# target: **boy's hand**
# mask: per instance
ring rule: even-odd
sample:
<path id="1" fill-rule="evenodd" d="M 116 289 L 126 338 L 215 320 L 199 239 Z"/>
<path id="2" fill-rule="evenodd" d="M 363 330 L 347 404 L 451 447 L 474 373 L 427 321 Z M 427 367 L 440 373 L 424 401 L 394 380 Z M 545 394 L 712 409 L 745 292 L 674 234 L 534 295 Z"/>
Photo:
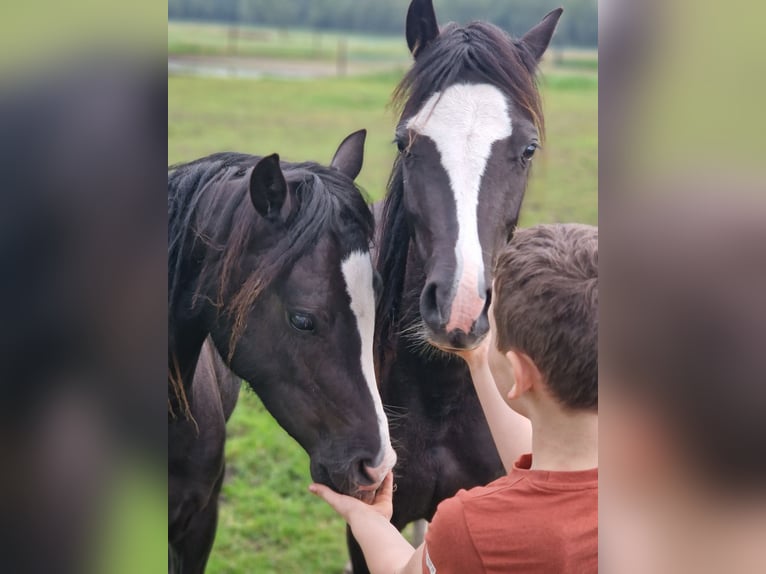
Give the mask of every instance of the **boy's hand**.
<path id="1" fill-rule="evenodd" d="M 477 347 L 469 350 L 453 351 L 459 356 L 465 360 L 470 368 L 477 367 L 486 364 L 487 362 L 489 348 L 491 336 L 488 334 L 480 343 Z"/>
<path id="2" fill-rule="evenodd" d="M 331 506 L 347 523 L 351 523 L 351 516 L 358 512 L 374 512 L 383 516 L 386 520 L 390 520 L 393 513 L 393 473 L 389 472 L 376 493 L 373 502 L 369 505 L 353 497 L 336 493 L 325 485 L 313 483 L 309 487 L 309 491 L 321 498 Z"/>

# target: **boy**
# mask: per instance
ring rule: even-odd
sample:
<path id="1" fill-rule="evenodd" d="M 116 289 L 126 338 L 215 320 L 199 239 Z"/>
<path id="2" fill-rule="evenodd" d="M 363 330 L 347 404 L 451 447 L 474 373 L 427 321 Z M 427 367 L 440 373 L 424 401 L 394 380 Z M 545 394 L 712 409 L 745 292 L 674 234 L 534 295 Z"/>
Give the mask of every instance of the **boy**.
<path id="1" fill-rule="evenodd" d="M 564 225 L 542 225 L 518 231 L 496 261 L 490 317 L 490 336 L 476 349 L 459 353 L 467 362 L 499 454 L 509 474 L 484 487 L 463 491 L 440 503 L 423 545 L 415 550 L 391 524 L 393 475 L 388 475 L 371 506 L 334 492 L 325 486 L 314 484 L 309 489 L 329 503 L 349 523 L 373 573 L 435 574 L 484 572 L 571 573 L 584 574 L 597 571 L 597 475 L 598 421 L 597 416 L 598 228 L 568 223 Z M 532 452 L 528 455 L 530 425 Z"/>

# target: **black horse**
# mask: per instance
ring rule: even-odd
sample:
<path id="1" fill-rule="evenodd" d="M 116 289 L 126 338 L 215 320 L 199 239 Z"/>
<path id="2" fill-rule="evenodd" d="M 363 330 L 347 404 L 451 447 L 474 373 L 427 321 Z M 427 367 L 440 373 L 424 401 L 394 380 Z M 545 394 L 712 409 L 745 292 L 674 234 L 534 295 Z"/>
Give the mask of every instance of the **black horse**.
<path id="1" fill-rule="evenodd" d="M 309 453 L 311 477 L 343 493 L 369 498 L 396 461 L 374 375 L 373 350 L 375 283 L 369 248 L 373 231 L 372 215 L 353 180 L 361 170 L 365 131 L 351 134 L 339 147 L 329 168 L 315 163 L 282 163 L 276 154 L 264 157 L 225 152 L 172 168 L 168 176 L 169 226 L 169 569 L 185 573 L 202 572 L 214 539 L 218 494 L 223 476 L 223 446 L 226 420 L 236 398 L 236 378 L 214 358 L 212 349 L 198 362 L 205 338 L 209 337 L 228 368 L 247 381 L 276 420 Z"/>
<path id="2" fill-rule="evenodd" d="M 393 523 L 400 529 L 415 519 L 431 519 L 439 502 L 461 489 L 485 484 L 504 473 L 465 363 L 448 351 L 474 347 L 488 332 L 487 310 L 490 302 L 492 264 L 496 251 L 512 234 L 518 219 L 532 159 L 542 139 L 543 118 L 536 78 L 537 64 L 547 48 L 562 10 L 555 10 L 517 41 L 493 25 L 478 21 L 462 27 L 453 23 L 439 29 L 431 0 L 412 0 L 407 16 L 406 37 L 415 62 L 393 95 L 402 112 L 395 134 L 400 154 L 395 161 L 379 224 L 377 266 L 384 288 L 376 311 L 376 365 L 381 392 L 391 420 L 391 435 L 400 460 L 396 468 Z M 368 571 L 358 547 L 352 538 L 350 547 L 355 574 Z"/>
<path id="3" fill-rule="evenodd" d="M 218 500 L 224 477 L 224 449 L 226 434 L 225 426 L 237 403 L 241 380 L 228 369 L 208 338 L 202 346 L 190 392 L 186 395 L 191 416 L 174 422 L 168 428 L 169 462 L 168 487 L 169 509 L 169 572 L 203 572 L 216 531 L 218 511 Z"/>

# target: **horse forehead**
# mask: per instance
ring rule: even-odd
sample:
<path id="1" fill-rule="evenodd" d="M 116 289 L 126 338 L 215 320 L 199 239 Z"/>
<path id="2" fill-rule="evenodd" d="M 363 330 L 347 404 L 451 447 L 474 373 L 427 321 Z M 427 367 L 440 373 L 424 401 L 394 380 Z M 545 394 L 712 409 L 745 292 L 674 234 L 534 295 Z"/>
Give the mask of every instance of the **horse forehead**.
<path id="1" fill-rule="evenodd" d="M 342 274 L 341 267 L 342 260 L 341 251 L 335 241 L 326 234 L 319 236 L 312 248 L 297 259 L 288 272 L 289 279 L 292 284 L 305 287 L 306 295 L 312 294 L 325 297 L 337 289 L 337 284 Z"/>
<path id="2" fill-rule="evenodd" d="M 321 237 L 313 251 L 300 258 L 289 272 L 291 285 L 300 286 L 301 296 L 305 301 L 323 302 L 327 303 L 331 300 L 340 301 L 336 298 L 343 293 L 365 305 L 369 303 L 367 299 L 372 298 L 374 303 L 373 270 L 370 253 L 367 247 L 347 250 L 329 237 Z"/>
<path id="3" fill-rule="evenodd" d="M 501 90 L 495 86 L 488 84 L 455 84 L 444 90 L 433 94 L 413 117 L 406 121 L 407 128 L 432 139 L 444 156 L 451 149 L 474 150 L 487 153 L 484 148 L 490 147 L 493 142 L 510 136 L 512 131 L 509 102 Z"/>

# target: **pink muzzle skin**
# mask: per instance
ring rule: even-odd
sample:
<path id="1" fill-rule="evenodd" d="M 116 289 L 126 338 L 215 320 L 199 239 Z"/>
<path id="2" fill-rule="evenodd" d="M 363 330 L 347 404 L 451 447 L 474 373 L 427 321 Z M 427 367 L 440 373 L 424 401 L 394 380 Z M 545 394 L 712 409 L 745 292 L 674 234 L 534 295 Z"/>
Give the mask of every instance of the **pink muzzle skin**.
<path id="1" fill-rule="evenodd" d="M 393 449 L 389 446 L 384 457 L 382 462 L 377 467 L 364 466 L 365 472 L 370 479 L 374 481 L 372 485 L 361 486 L 357 487 L 359 491 L 369 491 L 373 492 L 377 490 L 385 478 L 389 471 L 393 468 L 396 463 L 397 457 Z"/>
<path id="2" fill-rule="evenodd" d="M 466 262 L 463 267 L 456 294 L 452 304 L 449 321 L 446 326 L 446 332 L 450 333 L 460 328 L 465 334 L 470 333 L 473 324 L 480 316 L 484 308 L 485 298 L 479 295 L 478 281 L 479 273 L 478 266 L 473 262 Z"/>

